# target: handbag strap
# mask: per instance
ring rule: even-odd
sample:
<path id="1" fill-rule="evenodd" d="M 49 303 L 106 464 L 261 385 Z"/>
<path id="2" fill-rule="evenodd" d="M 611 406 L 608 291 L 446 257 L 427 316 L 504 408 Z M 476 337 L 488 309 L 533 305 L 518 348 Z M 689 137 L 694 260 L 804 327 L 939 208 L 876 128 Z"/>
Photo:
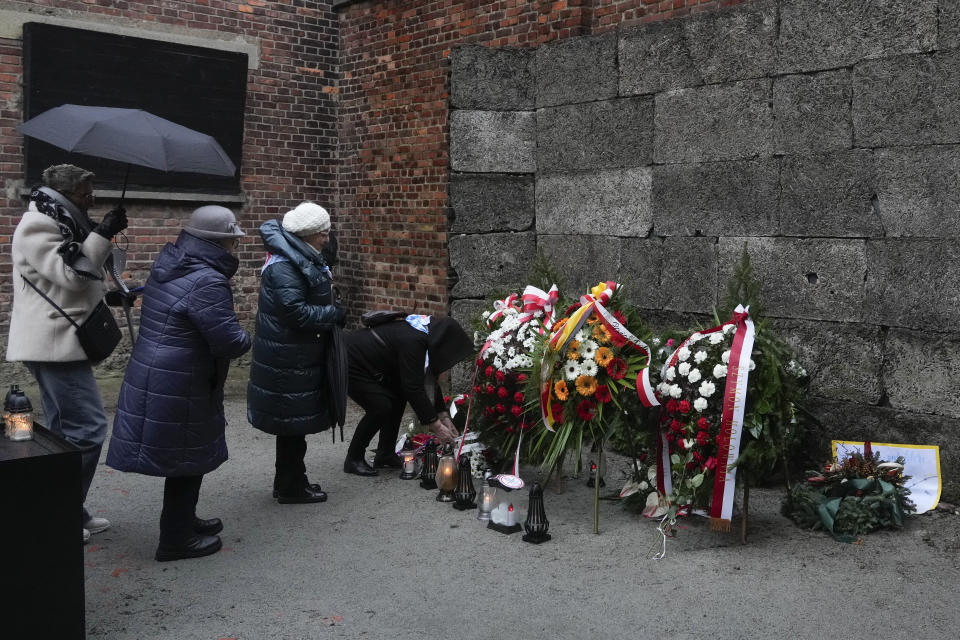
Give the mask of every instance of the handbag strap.
<path id="1" fill-rule="evenodd" d="M 77 322 L 71 317 L 51 299 L 45 294 L 35 285 L 21 273 L 21 278 L 28 284 L 42 297 L 50 304 L 73 325 L 76 329 L 80 328 Z"/>

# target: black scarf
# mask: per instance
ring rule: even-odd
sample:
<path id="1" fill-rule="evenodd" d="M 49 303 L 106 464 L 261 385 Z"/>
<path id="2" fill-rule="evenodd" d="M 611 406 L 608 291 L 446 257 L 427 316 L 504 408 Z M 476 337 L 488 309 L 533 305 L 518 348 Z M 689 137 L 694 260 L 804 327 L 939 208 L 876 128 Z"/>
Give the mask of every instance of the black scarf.
<path id="1" fill-rule="evenodd" d="M 103 279 L 100 270 L 82 252 L 82 244 L 91 232 L 93 224 L 87 215 L 77 208 L 58 192 L 48 187 L 37 187 L 29 194 L 38 211 L 56 221 L 63 240 L 57 251 L 67 265 L 83 277 L 95 280 Z"/>

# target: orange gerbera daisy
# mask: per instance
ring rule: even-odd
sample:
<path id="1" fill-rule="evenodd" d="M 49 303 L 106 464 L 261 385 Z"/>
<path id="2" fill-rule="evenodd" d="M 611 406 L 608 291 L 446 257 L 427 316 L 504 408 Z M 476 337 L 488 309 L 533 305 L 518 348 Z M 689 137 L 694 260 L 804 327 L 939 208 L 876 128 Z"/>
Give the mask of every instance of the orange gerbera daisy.
<path id="1" fill-rule="evenodd" d="M 575 384 L 577 392 L 581 395 L 589 397 L 589 396 L 593 396 L 597 388 L 597 380 L 592 376 L 581 375 L 577 377 Z"/>
<path id="2" fill-rule="evenodd" d="M 587 318 L 586 323 L 588 325 L 593 325 L 598 322 L 598 319 L 596 315 L 591 315 L 591 316 Z"/>
<path id="3" fill-rule="evenodd" d="M 599 347 L 595 353 L 595 360 L 599 366 L 606 367 L 614 357 L 614 354 L 612 350 L 606 347 Z"/>
<path id="4" fill-rule="evenodd" d="M 610 342 L 611 336 L 610 331 L 603 325 L 601 324 L 594 327 L 592 334 L 597 341 L 602 344 L 606 344 Z"/>
<path id="5" fill-rule="evenodd" d="M 558 400 L 565 401 L 569 396 L 569 391 L 566 384 L 565 380 L 558 380 L 554 385 L 554 394 Z"/>
<path id="6" fill-rule="evenodd" d="M 579 352 L 580 344 L 577 340 L 572 340 L 568 345 L 567 359 L 577 361 L 581 357 Z"/>

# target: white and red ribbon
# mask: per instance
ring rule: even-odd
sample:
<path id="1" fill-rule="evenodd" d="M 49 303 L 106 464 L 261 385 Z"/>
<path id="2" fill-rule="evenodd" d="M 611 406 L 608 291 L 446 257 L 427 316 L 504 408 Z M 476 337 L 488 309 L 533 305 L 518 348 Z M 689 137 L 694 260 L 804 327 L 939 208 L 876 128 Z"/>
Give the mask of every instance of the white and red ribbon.
<path id="1" fill-rule="evenodd" d="M 500 319 L 506 315 L 519 313 L 520 309 L 517 301 L 519 296 L 515 293 L 512 293 L 502 300 L 495 301 L 493 305 L 495 310 L 490 315 L 486 321 L 488 328 L 492 327 L 496 320 Z"/>
<path id="2" fill-rule="evenodd" d="M 555 306 L 559 298 L 558 286 L 554 284 L 547 293 L 532 285 L 528 285 L 524 290 L 521 297 L 523 304 L 523 313 L 519 318 L 522 323 L 527 322 L 536 317 L 537 312 L 543 312 L 542 328 L 538 329 L 541 334 L 552 328 L 555 314 Z"/>
<path id="3" fill-rule="evenodd" d="M 751 357 L 755 336 L 755 326 L 749 315 L 749 308 L 738 305 L 732 318 L 736 328 L 730 353 L 723 400 L 723 409 L 713 495 L 710 511 L 710 528 L 716 531 L 730 531 L 735 490 L 736 469 L 733 465 L 738 457 L 742 433 Z"/>

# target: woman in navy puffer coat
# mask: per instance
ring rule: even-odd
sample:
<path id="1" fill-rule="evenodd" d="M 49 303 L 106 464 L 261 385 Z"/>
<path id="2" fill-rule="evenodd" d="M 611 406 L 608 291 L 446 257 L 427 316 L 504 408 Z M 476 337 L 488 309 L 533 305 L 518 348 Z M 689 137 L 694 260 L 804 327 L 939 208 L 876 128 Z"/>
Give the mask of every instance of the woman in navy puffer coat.
<path id="1" fill-rule="evenodd" d="M 260 232 L 268 257 L 262 270 L 250 379 L 247 396 L 248 419 L 255 428 L 276 436 L 276 473 L 274 479 L 274 495 L 280 503 L 324 502 L 326 495 L 319 485 L 308 483 L 304 461 L 307 446 L 305 436 L 331 428 L 333 420 L 326 369 L 327 353 L 334 327 L 343 324 L 346 311 L 333 304 L 331 273 L 320 253 L 329 239 L 330 219 L 324 207 L 306 201 L 284 215 L 282 223 L 272 219 L 260 226 Z"/>
<path id="2" fill-rule="evenodd" d="M 229 209 L 209 205 L 196 210 L 174 245 L 168 243 L 157 258 L 144 288 L 139 336 L 128 364 L 120 393 L 106 464 L 115 469 L 166 477 L 158 561 L 206 555 L 219 549 L 220 541 L 214 534 L 223 528 L 219 519 L 201 520 L 194 515 L 202 477 L 227 460 L 223 391 L 230 360 L 244 354 L 251 346 L 250 338 L 237 321 L 229 280 L 238 269 L 238 260 L 231 252 L 243 234 Z"/>

